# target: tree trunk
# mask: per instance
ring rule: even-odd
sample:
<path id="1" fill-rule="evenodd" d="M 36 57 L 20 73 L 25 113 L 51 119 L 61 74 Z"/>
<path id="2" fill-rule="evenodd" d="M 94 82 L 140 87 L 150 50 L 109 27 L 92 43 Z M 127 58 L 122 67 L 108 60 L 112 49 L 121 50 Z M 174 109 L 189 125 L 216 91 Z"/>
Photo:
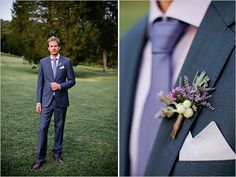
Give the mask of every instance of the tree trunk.
<path id="1" fill-rule="evenodd" d="M 103 71 L 106 72 L 107 70 L 107 51 L 105 48 L 103 51 Z"/>

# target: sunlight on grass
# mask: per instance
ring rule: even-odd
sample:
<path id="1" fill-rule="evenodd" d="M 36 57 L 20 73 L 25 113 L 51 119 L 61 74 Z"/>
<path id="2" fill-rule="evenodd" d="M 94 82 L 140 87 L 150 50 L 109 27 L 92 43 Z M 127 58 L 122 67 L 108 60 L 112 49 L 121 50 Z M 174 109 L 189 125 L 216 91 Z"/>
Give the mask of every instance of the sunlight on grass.
<path id="1" fill-rule="evenodd" d="M 92 82 L 100 80 L 98 78 L 94 79 L 96 78 L 76 78 L 76 81 L 92 81 Z"/>
<path id="2" fill-rule="evenodd" d="M 120 38 L 122 38 L 126 32 L 132 28 L 136 23 L 146 15 L 147 15 L 149 8 L 149 1 L 142 0 L 134 1 L 136 0 L 131 1 L 121 0 L 120 3 Z"/>

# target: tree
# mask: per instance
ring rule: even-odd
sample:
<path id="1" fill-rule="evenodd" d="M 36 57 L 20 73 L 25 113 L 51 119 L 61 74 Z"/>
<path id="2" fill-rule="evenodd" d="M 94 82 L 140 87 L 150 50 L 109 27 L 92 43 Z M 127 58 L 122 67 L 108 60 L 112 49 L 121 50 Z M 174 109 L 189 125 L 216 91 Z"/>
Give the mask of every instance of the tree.
<path id="1" fill-rule="evenodd" d="M 118 33 L 117 28 L 118 30 L 117 19 L 117 3 L 111 2 L 107 2 L 106 0 L 105 4 L 105 8 L 106 8 L 104 17 L 101 23 L 100 30 L 100 44 L 103 50 L 103 68 L 105 72 L 107 69 L 107 60 L 108 50 L 117 54 L 117 40 L 118 36 L 117 35 Z"/>
<path id="2" fill-rule="evenodd" d="M 53 1 L 17 1 L 13 3 L 12 16 L 13 18 L 11 22 L 5 23 L 2 26 L 2 50 L 22 56 L 31 63 L 38 63 L 41 58 L 48 54 L 46 41 L 50 36 L 55 35 L 60 39 L 62 44 L 61 53 L 71 58 L 74 65 L 84 62 L 90 64 L 95 63 L 102 64 L 105 72 L 108 64 L 109 67 L 117 67 L 117 10 L 117 1 L 101 1 L 97 2 L 79 1 L 61 1 L 57 2 Z"/>
<path id="3" fill-rule="evenodd" d="M 85 18 L 92 22 L 94 28 L 97 28 L 98 34 L 98 43 L 100 47 L 100 51 L 102 52 L 103 60 L 103 70 L 106 71 L 107 69 L 107 63 L 108 51 L 111 55 L 109 56 L 116 56 L 113 60 L 114 62 L 115 60 L 114 65 L 117 66 L 117 52 L 118 24 L 117 22 L 118 18 L 118 13 L 117 15 L 118 9 L 117 2 L 115 1 L 104 1 L 96 2 L 90 1 L 92 2 L 83 2 L 84 7 L 85 11 L 83 15 L 85 16 Z M 112 63 L 112 61 L 109 62 Z"/>

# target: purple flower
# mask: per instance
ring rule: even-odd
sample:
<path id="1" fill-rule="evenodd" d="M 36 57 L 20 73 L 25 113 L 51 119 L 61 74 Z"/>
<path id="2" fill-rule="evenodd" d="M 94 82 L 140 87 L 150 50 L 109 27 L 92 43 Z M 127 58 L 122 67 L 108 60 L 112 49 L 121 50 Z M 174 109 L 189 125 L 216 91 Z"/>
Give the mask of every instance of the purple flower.
<path id="1" fill-rule="evenodd" d="M 213 107 L 209 104 L 206 101 L 213 96 L 209 94 L 211 93 L 210 92 L 216 89 L 208 87 L 208 83 L 209 79 L 207 75 L 205 73 L 201 73 L 200 76 L 196 75 L 196 78 L 192 85 L 189 84 L 189 81 L 187 76 L 184 76 L 184 83 L 182 87 L 181 85 L 173 89 L 172 90 L 169 94 L 173 101 L 178 102 L 182 102 L 187 99 L 192 101 L 196 106 L 203 106 L 208 107 L 208 108 L 213 110 Z"/>
<path id="2" fill-rule="evenodd" d="M 189 83 L 188 77 L 184 75 L 184 81 L 182 86 L 182 77 L 179 78 L 179 86 L 173 89 L 172 90 L 168 95 L 164 95 L 162 91 L 159 95 L 160 101 L 166 104 L 166 107 L 162 108 L 156 115 L 156 117 L 167 117 L 167 118 L 171 117 L 176 113 L 178 113 L 178 117 L 173 127 L 173 130 L 171 134 L 172 138 L 175 138 L 176 134 L 179 129 L 180 128 L 183 117 L 187 118 L 191 118 L 192 117 L 194 113 L 193 111 L 197 111 L 199 107 L 206 107 L 212 110 L 216 109 L 208 102 L 208 99 L 212 97 L 213 96 L 209 93 L 214 90 L 216 89 L 214 88 L 210 88 L 208 84 L 209 78 L 205 72 L 204 71 L 199 74 L 198 73 L 200 72 L 197 72 L 191 86 Z"/>
<path id="3" fill-rule="evenodd" d="M 169 93 L 172 98 L 172 100 L 176 101 L 177 100 L 178 100 L 180 96 L 185 97 L 186 95 L 185 90 L 182 86 L 178 86 L 180 87 L 177 87 L 173 89 L 171 89 L 173 90 Z"/>

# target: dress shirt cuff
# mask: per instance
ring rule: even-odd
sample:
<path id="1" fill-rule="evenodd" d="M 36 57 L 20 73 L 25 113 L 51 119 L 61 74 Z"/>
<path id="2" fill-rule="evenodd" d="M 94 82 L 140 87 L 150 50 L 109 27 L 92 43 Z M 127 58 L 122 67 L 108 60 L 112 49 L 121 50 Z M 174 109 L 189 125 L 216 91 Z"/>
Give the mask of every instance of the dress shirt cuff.
<path id="1" fill-rule="evenodd" d="M 39 102 L 35 103 L 38 105 L 41 105 L 41 103 Z"/>

